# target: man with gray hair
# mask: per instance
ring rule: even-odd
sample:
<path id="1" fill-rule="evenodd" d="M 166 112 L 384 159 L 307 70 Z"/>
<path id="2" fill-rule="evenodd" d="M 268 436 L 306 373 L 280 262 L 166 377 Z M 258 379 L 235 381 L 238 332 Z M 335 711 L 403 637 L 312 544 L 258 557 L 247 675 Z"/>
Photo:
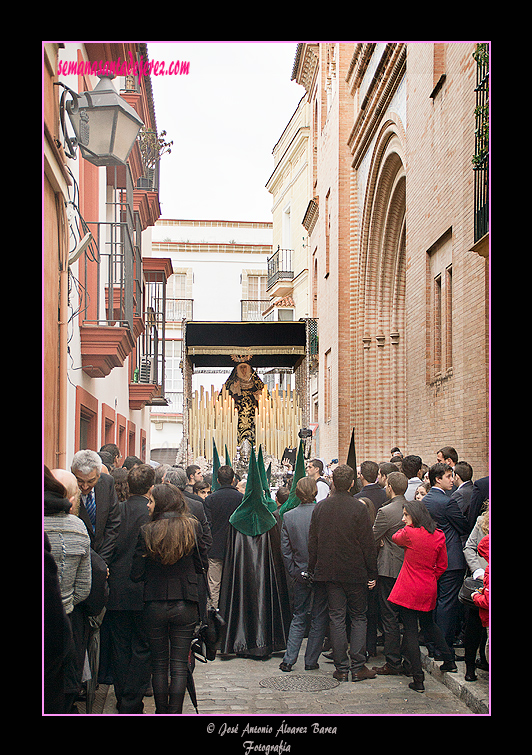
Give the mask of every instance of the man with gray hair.
<path id="1" fill-rule="evenodd" d="M 80 492 L 80 498 L 79 517 L 85 524 L 91 540 L 91 547 L 108 565 L 114 553 L 120 525 L 120 511 L 113 478 L 102 471 L 102 461 L 99 455 L 94 451 L 86 449 L 77 452 L 74 456 L 71 463 L 71 470 L 76 478 Z"/>

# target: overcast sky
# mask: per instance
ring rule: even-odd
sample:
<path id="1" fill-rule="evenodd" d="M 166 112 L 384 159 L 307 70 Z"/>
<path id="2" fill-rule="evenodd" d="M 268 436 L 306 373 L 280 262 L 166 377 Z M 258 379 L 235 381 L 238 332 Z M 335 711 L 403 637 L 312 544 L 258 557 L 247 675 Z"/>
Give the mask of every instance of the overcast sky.
<path id="1" fill-rule="evenodd" d="M 151 76 L 158 132 L 167 131 L 166 141 L 173 140 L 172 153 L 162 157 L 160 195 L 162 218 L 271 221 L 272 198 L 265 186 L 273 170 L 273 149 L 305 91 L 291 77 L 297 42 L 147 42 L 150 61 L 164 62 L 166 68 L 175 60 L 190 62 L 188 75 Z"/>

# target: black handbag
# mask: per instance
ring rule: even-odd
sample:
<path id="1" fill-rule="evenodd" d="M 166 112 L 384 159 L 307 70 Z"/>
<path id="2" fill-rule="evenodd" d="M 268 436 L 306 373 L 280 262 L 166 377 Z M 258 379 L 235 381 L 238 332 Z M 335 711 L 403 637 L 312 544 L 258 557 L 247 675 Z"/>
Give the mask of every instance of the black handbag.
<path id="1" fill-rule="evenodd" d="M 196 659 L 205 663 L 215 659 L 221 637 L 222 629 L 225 625 L 225 621 L 217 609 L 211 606 L 207 610 L 206 620 L 200 624 L 192 643 L 192 651 Z"/>
<path id="2" fill-rule="evenodd" d="M 201 662 L 206 663 L 215 659 L 217 650 L 221 639 L 222 630 L 226 623 L 216 607 L 210 606 L 206 612 L 205 620 L 200 622 L 198 626 L 192 642 L 191 649 L 196 659 Z M 202 571 L 208 598 L 211 598 L 211 595 L 205 570 L 202 565 Z M 196 540 L 196 548 L 201 562 L 198 545 Z"/>
<path id="3" fill-rule="evenodd" d="M 471 576 L 467 576 L 464 580 L 458 596 L 461 603 L 468 606 L 477 607 L 472 598 L 472 593 L 482 588 L 484 583 L 482 579 L 475 579 Z"/>

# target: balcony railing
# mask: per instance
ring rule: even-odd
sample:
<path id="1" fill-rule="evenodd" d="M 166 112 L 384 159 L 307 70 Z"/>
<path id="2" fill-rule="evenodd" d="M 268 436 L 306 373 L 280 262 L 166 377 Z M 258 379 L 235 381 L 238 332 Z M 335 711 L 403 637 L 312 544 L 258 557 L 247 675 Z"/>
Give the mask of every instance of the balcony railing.
<path id="1" fill-rule="evenodd" d="M 148 383 L 161 386 L 161 395 L 164 396 L 165 358 L 166 297 L 166 281 L 155 275 L 151 277 L 146 274 L 145 293 L 144 332 L 139 340 L 137 381 L 141 383 Z"/>
<path id="2" fill-rule="evenodd" d="M 278 248 L 274 254 L 268 258 L 268 283 L 267 285 L 268 289 L 275 285 L 280 280 L 292 280 L 294 277 L 294 273 L 292 267 L 292 249 L 282 249 Z"/>
<path id="3" fill-rule="evenodd" d="M 271 301 L 262 299 L 260 300 L 241 300 L 241 321 L 259 321 L 264 319 L 262 314 Z"/>
<path id="4" fill-rule="evenodd" d="M 106 205 L 106 221 L 85 223 L 94 240 L 94 246 L 83 257 L 80 263 L 80 280 L 84 294 L 81 305 L 81 316 L 80 329 L 82 362 L 84 371 L 92 377 L 106 377 L 114 367 L 122 366 L 134 347 L 141 327 L 143 313 L 142 286 L 141 229 L 138 214 L 133 211 L 133 191 L 130 173 L 127 169 L 120 179 L 115 169 L 110 198 Z"/>
<path id="5" fill-rule="evenodd" d="M 487 54 L 484 49 L 486 45 L 479 45 L 475 56 L 477 61 L 476 105 L 475 112 L 476 117 L 475 132 L 475 155 L 473 160 L 474 172 L 474 242 L 478 241 L 488 233 L 489 227 L 489 72 Z"/>
<path id="6" fill-rule="evenodd" d="M 180 322 L 184 319 L 189 320 L 193 320 L 193 299 L 184 299 L 168 298 L 166 301 L 166 322 Z"/>
<path id="7" fill-rule="evenodd" d="M 138 216 L 132 212 L 132 189 L 129 171 L 127 171 L 127 179 L 125 188 L 114 188 L 112 200 L 107 203 L 109 221 L 91 223 L 87 224 L 95 240 L 96 254 L 84 256 L 84 279 L 90 294 L 86 301 L 83 320 L 84 324 L 127 326 L 132 332 L 134 317 L 142 317 L 142 289 L 141 232 Z"/>
<path id="8" fill-rule="evenodd" d="M 157 405 L 157 407 L 154 411 L 165 414 L 183 414 L 184 401 L 183 396 L 183 392 L 170 391 L 166 390 L 165 393 L 165 398 L 167 401 L 167 405 Z"/>
<path id="9" fill-rule="evenodd" d="M 144 302 L 143 323 L 144 327 L 137 340 L 135 367 L 130 385 L 130 407 L 138 409 L 146 405 L 155 406 L 165 406 L 168 402 L 165 390 L 166 358 L 166 341 L 165 337 L 166 323 L 166 287 L 167 273 L 162 269 L 147 269 L 144 264 Z"/>
<path id="10" fill-rule="evenodd" d="M 319 349 L 318 322 L 317 319 L 309 318 L 307 327 L 308 339 L 308 343 L 307 348 L 309 357 L 312 358 L 318 357 Z"/>
<path id="11" fill-rule="evenodd" d="M 137 183 L 137 189 L 141 189 L 153 191 L 159 191 L 160 169 L 160 163 L 158 160 L 154 167 L 149 167 L 143 164 L 144 175 L 138 178 Z"/>

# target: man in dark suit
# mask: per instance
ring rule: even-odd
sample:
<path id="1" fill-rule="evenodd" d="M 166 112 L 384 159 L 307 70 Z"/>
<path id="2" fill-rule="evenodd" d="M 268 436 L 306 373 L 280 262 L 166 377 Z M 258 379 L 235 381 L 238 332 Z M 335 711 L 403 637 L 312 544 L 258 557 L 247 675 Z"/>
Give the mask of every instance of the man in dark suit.
<path id="1" fill-rule="evenodd" d="M 437 525 L 445 534 L 448 563 L 448 567 L 438 580 L 438 596 L 434 619 L 441 630 L 449 647 L 453 648 L 460 612 L 458 594 L 465 575 L 466 565 L 462 544 L 462 537 L 468 534 L 470 530 L 468 521 L 455 501 L 448 494 L 453 486 L 453 468 L 443 463 L 438 463 L 429 468 L 429 480 L 432 487 L 424 498 L 423 502 Z"/>
<path id="2" fill-rule="evenodd" d="M 217 608 L 229 525 L 229 518 L 243 500 L 243 494 L 234 487 L 234 472 L 231 466 L 223 465 L 218 470 L 217 477 L 220 487 L 205 498 L 204 503 L 205 512 L 211 528 L 212 542 L 209 551 L 209 572 L 208 577 L 212 603 Z"/>
<path id="3" fill-rule="evenodd" d="M 454 468 L 458 460 L 458 454 L 455 448 L 451 446 L 444 446 L 437 452 L 436 459 L 437 463 L 442 463 L 446 464 L 451 467 L 454 473 Z M 453 479 L 453 484 L 450 489 L 445 491 L 447 496 L 451 496 L 455 491 L 457 487 Z"/>
<path id="4" fill-rule="evenodd" d="M 108 564 L 113 555 L 120 525 L 120 511 L 113 478 L 109 475 L 102 472 L 102 462 L 100 456 L 93 450 L 81 450 L 74 455 L 71 465 L 71 470 L 77 480 L 81 495 L 79 517 L 85 522 L 91 541 L 91 548 Z"/>
<path id="5" fill-rule="evenodd" d="M 475 525 L 478 517 L 481 513 L 485 502 L 489 499 L 490 492 L 489 487 L 489 476 L 486 476 L 475 481 L 473 487 L 468 515 L 469 525 L 472 530 Z"/>
<path id="6" fill-rule="evenodd" d="M 367 590 L 375 587 L 377 572 L 376 548 L 369 515 L 364 503 L 351 495 L 350 491 L 354 481 L 354 471 L 349 465 L 341 465 L 332 472 L 334 489 L 328 497 L 317 504 L 312 514 L 309 535 L 309 571 L 313 574 L 315 582 L 325 582 L 329 607 L 330 633 L 335 669 L 333 676 L 340 681 L 347 681 L 350 669 L 353 682 L 376 678 L 376 673 L 366 668 Z M 351 620 L 350 643 L 347 638 L 346 623 L 347 611 Z"/>
<path id="7" fill-rule="evenodd" d="M 404 549 L 394 543 L 392 537 L 398 530 L 404 528 L 403 509 L 406 502 L 405 493 L 408 488 L 408 477 L 404 474 L 397 471 L 387 475 L 386 492 L 390 501 L 378 509 L 373 526 L 373 532 L 377 548 L 378 581 L 377 586 L 381 621 L 384 635 L 384 653 L 386 660 L 385 666 L 372 668 L 378 675 L 396 675 L 402 673 L 401 636 L 398 607 L 388 601 L 388 597 L 400 572 L 404 558 Z"/>
<path id="8" fill-rule="evenodd" d="M 469 518 L 468 515 L 473 489 L 473 484 L 472 480 L 473 474 L 473 470 L 470 464 L 460 460 L 454 467 L 454 483 L 457 489 L 451 494 L 451 499 L 457 502 L 460 509 L 466 518 Z"/>
<path id="9" fill-rule="evenodd" d="M 386 491 L 377 483 L 377 479 L 379 472 L 379 466 L 376 462 L 370 461 L 363 461 L 360 467 L 360 482 L 362 486 L 361 490 L 353 496 L 358 499 L 363 498 L 368 498 L 373 502 L 376 512 L 387 500 Z"/>
<path id="10" fill-rule="evenodd" d="M 109 598 L 106 617 L 109 631 L 113 669 L 114 688 L 119 714 L 137 714 L 143 712 L 143 699 L 150 680 L 150 661 L 149 644 L 143 627 L 142 616 L 144 607 L 143 584 L 132 582 L 130 578 L 134 553 L 142 525 L 149 521 L 148 493 L 154 482 L 155 472 L 151 465 L 142 464 L 131 469 L 128 474 L 129 499 L 119 504 L 121 519 L 116 548 L 109 566 Z"/>
<path id="11" fill-rule="evenodd" d="M 80 499 L 79 516 L 85 524 L 91 541 L 91 547 L 108 567 L 114 553 L 120 525 L 120 510 L 113 478 L 102 471 L 103 465 L 100 456 L 94 451 L 86 449 L 76 452 L 71 463 L 71 471 L 75 475 L 80 491 Z M 100 653 L 99 658 L 99 683 L 112 683 L 112 675 L 109 663 L 110 645 L 104 612 L 93 619 L 93 624 L 99 624 Z"/>

